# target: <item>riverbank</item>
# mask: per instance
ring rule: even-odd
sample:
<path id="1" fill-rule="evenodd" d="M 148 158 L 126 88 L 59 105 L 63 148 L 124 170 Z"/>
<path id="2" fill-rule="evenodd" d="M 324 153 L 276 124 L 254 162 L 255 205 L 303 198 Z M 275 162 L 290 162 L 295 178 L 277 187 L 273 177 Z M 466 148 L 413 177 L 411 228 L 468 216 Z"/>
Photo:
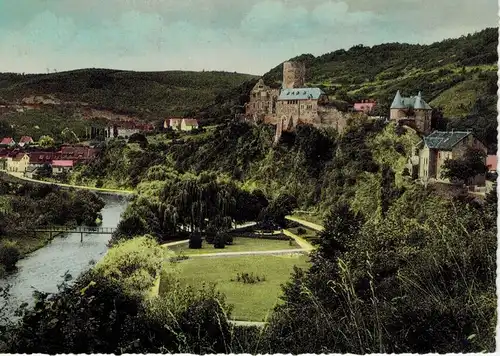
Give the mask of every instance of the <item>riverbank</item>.
<path id="1" fill-rule="evenodd" d="M 132 190 L 123 190 L 117 189 L 101 188 L 85 186 L 74 185 L 57 182 L 45 181 L 24 177 L 22 173 L 2 171 L 7 175 L 21 180 L 33 183 L 51 185 L 56 185 L 60 187 L 88 190 L 101 193 L 107 194 L 128 195 L 132 195 L 136 192 Z"/>
<path id="2" fill-rule="evenodd" d="M 90 234 L 85 236 L 82 243 L 80 233 L 66 233 L 55 236 L 51 239 L 45 235 L 36 236 L 42 241 L 25 245 L 25 257 L 17 262 L 17 269 L 6 275 L 4 279 L 0 279 L 0 285 L 11 285 L 10 298 L 7 306 L 9 315 L 14 313 L 18 306 L 25 302 L 33 305 L 33 290 L 49 293 L 58 293 L 58 287 L 65 279 L 66 272 L 74 280 L 94 266 L 108 252 L 108 243 L 110 235 L 104 234 Z M 128 203 L 128 198 L 120 195 L 113 196 L 107 195 L 102 197 L 106 203 L 101 211 L 103 227 L 113 227 L 117 226 Z"/>

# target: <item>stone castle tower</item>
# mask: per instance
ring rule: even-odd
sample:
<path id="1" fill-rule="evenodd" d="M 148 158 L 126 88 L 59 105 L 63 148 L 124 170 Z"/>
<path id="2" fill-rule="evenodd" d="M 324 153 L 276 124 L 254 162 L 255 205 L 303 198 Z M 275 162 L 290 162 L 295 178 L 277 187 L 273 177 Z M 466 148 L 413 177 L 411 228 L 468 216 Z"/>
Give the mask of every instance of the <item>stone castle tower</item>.
<path id="1" fill-rule="evenodd" d="M 284 89 L 301 88 L 305 87 L 305 72 L 306 72 L 304 63 L 294 62 L 283 62 L 283 83 L 282 88 Z"/>

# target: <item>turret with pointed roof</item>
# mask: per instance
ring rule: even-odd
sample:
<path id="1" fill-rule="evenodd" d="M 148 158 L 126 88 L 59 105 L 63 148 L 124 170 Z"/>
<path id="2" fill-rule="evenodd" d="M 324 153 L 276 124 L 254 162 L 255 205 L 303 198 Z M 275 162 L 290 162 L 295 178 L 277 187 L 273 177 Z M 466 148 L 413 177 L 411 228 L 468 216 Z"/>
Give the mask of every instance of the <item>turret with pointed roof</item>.
<path id="1" fill-rule="evenodd" d="M 399 90 L 398 90 L 392 103 L 391 108 L 392 109 L 401 109 L 406 107 L 403 104 L 402 98 Z"/>

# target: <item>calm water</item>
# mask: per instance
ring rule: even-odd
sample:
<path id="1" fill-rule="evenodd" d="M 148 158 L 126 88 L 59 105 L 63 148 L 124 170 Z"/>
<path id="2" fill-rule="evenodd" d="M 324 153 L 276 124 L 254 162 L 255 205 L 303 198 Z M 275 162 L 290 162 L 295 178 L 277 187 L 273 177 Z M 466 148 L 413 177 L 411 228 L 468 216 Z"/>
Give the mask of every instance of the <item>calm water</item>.
<path id="1" fill-rule="evenodd" d="M 18 269 L 4 280 L 0 281 L 0 285 L 10 284 L 9 312 L 13 312 L 21 304 L 25 302 L 32 304 L 34 290 L 45 292 L 58 292 L 57 286 L 63 282 L 65 273 L 68 272 L 74 280 L 82 273 L 90 269 L 93 264 L 101 259 L 107 251 L 107 243 L 112 235 L 104 234 L 84 234 L 82 243 L 80 242 L 81 236 L 78 232 L 74 234 L 60 235 L 44 247 L 34 252 L 17 263 Z M 128 198 L 109 195 L 101 195 L 106 204 L 102 211 L 102 227 L 116 227 L 128 203 Z M 0 303 L 5 302 L 0 299 Z"/>

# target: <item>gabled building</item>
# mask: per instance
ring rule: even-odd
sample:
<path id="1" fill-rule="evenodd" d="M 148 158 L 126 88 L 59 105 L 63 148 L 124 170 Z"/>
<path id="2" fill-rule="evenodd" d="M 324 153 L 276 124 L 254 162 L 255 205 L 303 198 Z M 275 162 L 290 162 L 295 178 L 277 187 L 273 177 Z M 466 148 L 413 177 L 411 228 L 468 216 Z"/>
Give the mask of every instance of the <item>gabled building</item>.
<path id="1" fill-rule="evenodd" d="M 428 135 L 431 131 L 432 107 L 423 100 L 421 92 L 419 92 L 417 96 L 409 97 L 402 97 L 398 89 L 390 108 L 390 119 L 400 123 L 404 124 L 413 128 L 424 135 Z"/>
<path id="2" fill-rule="evenodd" d="M 199 125 L 198 126 L 198 121 L 195 119 L 182 119 L 180 129 L 183 131 L 190 131 L 194 129 L 198 129 Z"/>
<path id="3" fill-rule="evenodd" d="M 34 143 L 34 140 L 29 136 L 22 136 L 18 144 L 20 147 L 24 147 L 25 145 L 29 145 Z"/>
<path id="4" fill-rule="evenodd" d="M 29 161 L 29 155 L 25 153 L 19 153 L 10 159 L 7 159 L 7 171 L 12 172 L 21 173 L 25 173 L 28 167 Z"/>
<path id="5" fill-rule="evenodd" d="M 0 145 L 11 146 L 17 145 L 16 144 L 16 142 L 10 137 L 5 137 L 7 138 L 3 138 L 0 142 Z"/>
<path id="6" fill-rule="evenodd" d="M 409 161 L 408 167 L 413 178 L 417 178 L 423 181 L 434 180 L 438 181 L 449 182 L 449 180 L 441 178 L 444 162 L 449 159 L 456 159 L 462 157 L 466 152 L 468 148 L 480 149 L 486 154 L 487 150 L 486 146 L 481 142 L 475 138 L 472 132 L 465 131 L 435 131 L 425 137 L 414 147 L 413 154 Z M 481 174 L 473 179 L 472 185 L 485 185 L 485 174 Z"/>
<path id="7" fill-rule="evenodd" d="M 245 114 L 250 117 L 252 117 L 253 122 L 259 122 L 264 120 L 266 116 L 273 116 L 276 112 L 276 102 L 279 95 L 279 89 L 273 89 L 266 85 L 261 77 L 253 88 L 250 93 L 250 101 L 245 104 Z"/>
<path id="8" fill-rule="evenodd" d="M 170 118 L 169 121 L 168 127 L 169 127 L 173 130 L 180 130 L 182 119 L 183 118 Z"/>
<path id="9" fill-rule="evenodd" d="M 354 109 L 354 111 L 361 112 L 365 112 L 363 113 L 368 114 L 372 112 L 375 108 L 377 103 L 373 100 L 363 100 L 360 102 L 355 103 L 353 107 Z"/>

